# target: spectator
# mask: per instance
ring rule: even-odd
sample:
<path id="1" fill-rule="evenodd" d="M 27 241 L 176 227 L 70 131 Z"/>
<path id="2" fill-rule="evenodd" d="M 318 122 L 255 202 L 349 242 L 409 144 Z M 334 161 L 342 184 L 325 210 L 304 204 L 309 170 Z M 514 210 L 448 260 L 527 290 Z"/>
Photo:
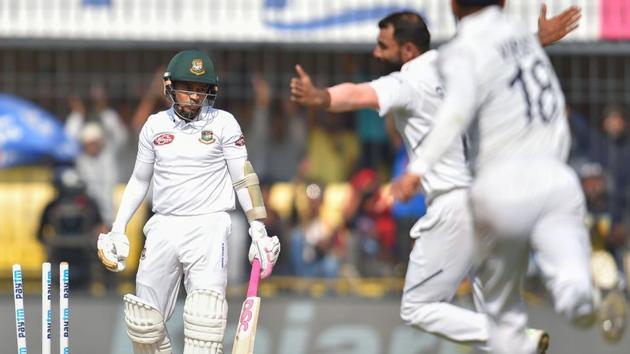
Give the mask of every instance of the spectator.
<path id="1" fill-rule="evenodd" d="M 152 77 L 149 85 L 146 89 L 142 86 L 142 97 L 131 119 L 131 125 L 134 132 L 139 132 L 149 116 L 154 113 L 168 108 L 171 104 L 164 93 L 163 74 L 166 71 L 164 66 L 159 66 L 154 73 Z"/>
<path id="2" fill-rule="evenodd" d="M 345 212 L 346 219 L 358 243 L 359 251 L 359 272 L 366 276 L 383 276 L 392 275 L 394 260 L 396 233 L 396 227 L 390 211 L 391 204 L 384 200 L 375 171 L 371 169 L 361 169 L 351 178 L 352 194 L 348 206 Z"/>
<path id="3" fill-rule="evenodd" d="M 320 210 L 323 199 L 323 190 L 319 185 L 311 184 L 306 187 L 306 194 L 308 202 L 308 206 L 304 220 L 293 228 L 290 234 L 290 247 L 288 251 L 292 268 L 296 276 L 307 277 L 325 277 L 329 278 L 336 277 L 339 269 L 340 263 L 339 257 L 334 251 L 334 238 L 335 232 L 320 218 Z"/>
<path id="4" fill-rule="evenodd" d="M 82 150 L 76 161 L 76 165 L 79 175 L 86 185 L 87 194 L 97 202 L 103 221 L 107 224 L 111 224 L 114 219 L 114 214 L 113 198 L 116 182 L 116 169 L 117 165 L 113 155 L 107 151 L 104 133 L 100 125 L 94 122 L 89 122 L 83 128 L 80 134 L 80 141 L 82 145 Z"/>
<path id="5" fill-rule="evenodd" d="M 604 116 L 602 120 L 602 130 L 603 134 L 599 135 L 591 145 L 590 154 L 590 160 L 600 164 L 610 177 L 609 191 L 612 196 L 612 203 L 610 206 L 612 214 L 613 223 L 617 224 L 622 221 L 626 212 L 627 204 L 627 193 L 628 181 L 630 177 L 630 146 L 630 140 L 628 136 L 626 119 L 623 112 L 620 108 L 611 106 L 605 110 Z"/>
<path id="6" fill-rule="evenodd" d="M 584 115 L 577 111 L 567 103 L 566 108 L 568 120 L 571 133 L 571 146 L 569 158 L 569 164 L 575 169 L 588 161 L 588 153 L 590 148 L 591 138 L 591 128 L 588 120 Z"/>
<path id="7" fill-rule="evenodd" d="M 269 234 L 274 235 L 280 235 L 281 249 L 289 249 L 288 238 L 282 236 L 287 235 L 288 229 L 286 222 L 273 207 L 270 198 L 272 185 L 267 181 L 261 179 L 260 184 L 264 205 L 268 206 L 267 211 L 267 217 L 264 222 Z M 274 274 L 282 275 L 283 274 L 287 274 L 289 271 L 288 257 L 287 252 L 281 252 L 278 260 L 274 268 Z"/>
<path id="8" fill-rule="evenodd" d="M 597 163 L 585 163 L 578 170 L 586 200 L 587 212 L 587 225 L 589 229 L 592 245 L 594 250 L 605 250 L 611 253 L 615 259 L 619 270 L 623 273 L 623 263 L 625 240 L 625 228 L 622 221 L 615 221 L 611 207 L 611 200 L 603 170 L 601 166 Z"/>
<path id="9" fill-rule="evenodd" d="M 127 107 L 129 112 L 125 112 L 120 108 L 119 113 L 130 113 L 124 117 L 129 117 L 130 130 L 134 132 L 130 137 L 124 149 L 117 152 L 118 170 L 119 181 L 126 182 L 132 173 L 137 152 L 138 134 L 149 116 L 160 111 L 170 108 L 171 104 L 164 92 L 163 75 L 166 70 L 164 66 L 158 66 L 156 71 L 152 74 L 149 83 L 144 82 L 139 84 L 136 90 L 140 100 L 135 108 Z M 151 202 L 150 194 L 147 199 Z"/>
<path id="10" fill-rule="evenodd" d="M 306 122 L 299 109 L 294 103 L 285 98 L 274 98 L 269 84 L 261 75 L 254 75 L 252 82 L 255 95 L 255 102 L 251 126 L 248 127 L 246 136 L 250 147 L 252 163 L 262 177 L 271 181 L 290 181 L 296 175 L 299 163 L 303 158 L 306 142 Z"/>
<path id="11" fill-rule="evenodd" d="M 356 164 L 360 156 L 360 145 L 356 134 L 343 125 L 351 120 L 340 118 L 336 114 L 324 112 L 322 116 L 318 117 L 311 116 L 309 121 L 320 120 L 317 124 L 309 124 L 309 133 L 307 151 L 307 161 L 308 169 L 307 174 L 310 180 L 316 181 L 326 184 L 347 181 L 354 170 Z M 318 114 L 311 110 L 310 114 Z"/>
<path id="12" fill-rule="evenodd" d="M 57 190 L 57 196 L 45 208 L 41 218 L 37 234 L 39 240 L 46 248 L 48 261 L 57 263 L 62 260 L 71 262 L 73 266 L 73 284 L 80 289 L 90 281 L 101 289 L 105 289 L 103 283 L 104 271 L 94 256 L 95 252 L 96 236 L 101 232 L 106 232 L 106 228 L 100 216 L 96 203 L 86 194 L 83 184 L 76 170 L 65 168 L 56 174 L 54 183 Z"/>
<path id="13" fill-rule="evenodd" d="M 355 119 L 355 130 L 360 143 L 361 155 L 358 164 L 358 168 L 370 168 L 377 171 L 388 170 L 391 162 L 391 152 L 386 129 L 385 128 L 385 120 L 380 117 L 377 111 L 370 109 L 361 109 L 352 113 Z M 353 82 L 365 82 L 374 79 L 373 74 L 370 72 L 364 56 L 358 58 L 354 55 L 346 54 L 341 58 L 342 68 L 346 76 L 351 77 Z"/>
<path id="14" fill-rule="evenodd" d="M 122 124 L 121 119 L 117 112 L 108 105 L 108 98 L 105 89 L 99 85 L 94 85 L 89 89 L 90 105 L 87 110 L 79 97 L 74 96 L 69 99 L 69 104 L 71 112 L 66 121 L 65 126 L 66 133 L 70 136 L 79 139 L 84 127 L 89 123 L 94 123 L 100 125 L 104 135 L 104 142 L 103 153 L 107 154 L 111 154 L 114 160 L 118 157 L 128 140 L 128 132 L 126 127 Z M 117 164 L 114 164 L 112 172 L 117 183 L 121 178 L 118 173 Z"/>

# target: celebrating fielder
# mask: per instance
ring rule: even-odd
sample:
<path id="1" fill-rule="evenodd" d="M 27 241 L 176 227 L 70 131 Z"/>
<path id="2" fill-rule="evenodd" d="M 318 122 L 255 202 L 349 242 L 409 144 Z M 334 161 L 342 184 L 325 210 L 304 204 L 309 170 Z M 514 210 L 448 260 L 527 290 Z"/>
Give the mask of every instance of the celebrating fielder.
<path id="1" fill-rule="evenodd" d="M 111 233 L 99 235 L 98 254 L 105 267 L 112 271 L 124 270 L 129 248 L 125 229 L 130 219 L 143 200 L 153 176 L 153 217 L 143 226 L 146 239 L 136 279 L 136 295 L 128 294 L 124 296 L 125 318 L 135 354 L 173 353 L 165 324 L 172 314 L 182 277 L 187 295 L 184 310 L 185 354 L 208 354 L 223 353 L 223 342 L 228 307 L 225 298 L 228 235 L 231 231 L 230 217 L 227 212 L 235 208 L 235 192 L 250 224 L 249 233 L 252 239 L 249 255 L 250 261 L 256 257 L 260 260 L 262 278 L 269 276 L 278 257 L 280 246 L 277 236 L 268 237 L 262 220 L 267 216 L 257 176 L 248 160 L 244 137 L 235 118 L 228 112 L 213 108 L 219 86 L 213 63 L 205 53 L 197 50 L 186 50 L 175 55 L 170 62 L 164 75 L 165 94 L 172 102 L 172 108 L 150 116 L 140 132 L 137 158 L 133 173 L 125 190 Z"/>
<path id="2" fill-rule="evenodd" d="M 411 228 L 410 235 L 416 239 L 411 255 L 405 281 L 401 307 L 401 318 L 410 325 L 456 342 L 475 345 L 487 350 L 488 322 L 485 314 L 458 307 L 450 303 L 460 283 L 471 272 L 473 253 L 473 232 L 472 219 L 467 202 L 467 188 L 472 183 L 464 152 L 463 138 L 453 141 L 431 172 L 423 175 L 422 186 L 427 195 L 428 213 Z M 336 112 L 370 108 L 378 110 L 381 116 L 392 113 L 395 125 L 405 144 L 411 160 L 415 159 L 417 150 L 433 125 L 436 111 L 441 103 L 444 91 L 435 69 L 437 52 L 430 49 L 430 34 L 421 16 L 412 12 L 400 12 L 389 15 L 379 22 L 380 32 L 373 52 L 374 56 L 387 64 L 393 72 L 369 83 L 345 83 L 324 89 L 316 88 L 305 71 L 299 65 L 295 68 L 299 76 L 291 81 L 292 99 L 304 105 L 320 107 Z M 544 6 L 539 21 L 539 37 L 546 45 L 561 38 L 573 29 L 580 15 L 579 9 L 571 8 L 555 18 L 547 21 Z M 532 345 L 545 346 L 547 337 L 542 331 L 530 331 Z M 473 293 L 477 306 L 482 303 L 478 281 L 473 276 Z"/>

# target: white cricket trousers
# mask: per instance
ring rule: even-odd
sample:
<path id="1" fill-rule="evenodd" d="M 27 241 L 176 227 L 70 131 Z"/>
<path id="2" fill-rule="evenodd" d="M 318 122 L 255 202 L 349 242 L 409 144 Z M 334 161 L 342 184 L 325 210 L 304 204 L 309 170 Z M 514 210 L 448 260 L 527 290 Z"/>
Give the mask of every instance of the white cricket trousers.
<path id="1" fill-rule="evenodd" d="M 522 284 L 526 270 L 530 249 L 534 250 L 547 287 L 553 298 L 555 310 L 576 323 L 591 316 L 593 311 L 591 277 L 589 263 L 591 248 L 584 222 L 585 208 L 583 193 L 575 173 L 561 161 L 551 159 L 515 160 L 488 165 L 478 174 L 471 189 L 471 201 L 478 239 L 486 248 L 488 252 L 477 274 L 482 281 L 487 313 L 490 319 L 489 342 L 493 353 L 506 354 L 535 354 L 536 346 L 526 335 L 527 321 L 526 310 L 522 300 Z"/>
<path id="2" fill-rule="evenodd" d="M 456 342 L 484 347 L 488 338 L 488 320 L 485 314 L 459 307 L 450 303 L 463 279 L 471 273 L 473 258 L 475 252 L 472 214 L 469 209 L 468 189 L 457 189 L 436 197 L 429 206 L 426 215 L 421 218 L 412 229 L 411 234 L 417 237 L 410 256 L 401 304 L 401 317 L 406 323 L 424 331 L 443 337 Z M 482 302 L 480 284 L 471 275 L 471 282 L 473 286 L 473 297 L 479 311 Z"/>
<path id="3" fill-rule="evenodd" d="M 165 321 L 169 319 L 173 311 L 183 275 L 185 289 L 188 294 L 197 289 L 208 289 L 224 294 L 227 283 L 227 274 L 228 236 L 231 231 L 231 221 L 227 212 L 219 212 L 211 214 L 192 216 L 169 216 L 154 214 L 144 227 L 144 233 L 146 238 L 136 278 L 136 295 L 154 306 L 161 311 Z"/>

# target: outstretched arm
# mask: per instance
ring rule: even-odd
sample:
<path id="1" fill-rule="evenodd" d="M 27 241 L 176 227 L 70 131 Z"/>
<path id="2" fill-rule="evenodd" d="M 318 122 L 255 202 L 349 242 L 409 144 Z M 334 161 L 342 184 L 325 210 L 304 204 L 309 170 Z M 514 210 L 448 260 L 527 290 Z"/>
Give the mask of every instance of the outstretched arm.
<path id="1" fill-rule="evenodd" d="M 378 110 L 379 106 L 378 97 L 376 91 L 367 83 L 353 84 L 355 83 L 344 83 L 323 89 L 315 86 L 312 82 L 310 77 L 299 64 L 295 68 L 298 76 L 291 79 L 291 100 L 296 102 L 302 105 L 326 109 L 332 112 L 344 112 L 367 108 Z"/>
<path id="2" fill-rule="evenodd" d="M 579 26 L 579 21 L 581 17 L 581 8 L 577 6 L 572 6 L 567 9 L 558 15 L 547 20 L 547 6 L 543 2 L 538 22 L 538 37 L 542 46 L 548 46 L 560 40 L 573 31 Z"/>

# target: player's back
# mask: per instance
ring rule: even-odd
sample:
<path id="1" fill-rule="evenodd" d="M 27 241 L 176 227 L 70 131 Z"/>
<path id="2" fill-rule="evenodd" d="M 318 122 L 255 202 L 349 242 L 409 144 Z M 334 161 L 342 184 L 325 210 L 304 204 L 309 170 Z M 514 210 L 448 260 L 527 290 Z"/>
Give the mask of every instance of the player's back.
<path id="1" fill-rule="evenodd" d="M 566 118 L 564 97 L 559 83 L 551 64 L 536 37 L 523 26 L 511 19 L 495 5 L 463 19 L 457 37 L 440 52 L 443 56 L 465 56 L 469 64 L 468 69 L 473 71 L 476 89 L 475 96 L 477 111 L 477 116 L 470 131 L 472 145 L 471 154 L 476 171 L 490 162 L 514 159 L 549 158 L 566 159 L 570 142 L 570 138 Z"/>
<path id="2" fill-rule="evenodd" d="M 471 140 L 478 143 L 474 182 L 470 190 L 470 204 L 473 212 L 477 238 L 482 249 L 487 245 L 488 261 L 480 265 L 478 274 L 481 279 L 493 279 L 484 283 L 484 297 L 490 317 L 501 323 L 489 332 L 489 342 L 493 353 L 510 354 L 535 353 L 537 343 L 531 341 L 527 331 L 527 314 L 521 310 L 521 281 L 527 270 L 527 260 L 531 249 L 535 252 L 545 278 L 545 284 L 555 300 L 556 310 L 576 323 L 592 322 L 593 312 L 591 281 L 589 271 L 590 244 L 584 225 L 584 198 L 577 175 L 565 162 L 570 143 L 563 96 L 556 76 L 548 58 L 535 37 L 501 12 L 497 5 L 465 17 L 460 25 L 458 37 L 450 48 L 451 54 L 466 57 L 451 57 L 455 63 L 459 62 L 459 73 L 471 72 L 473 76 L 462 76 L 460 88 L 466 88 L 476 101 L 465 103 L 464 107 L 476 113 L 476 134 Z M 448 82 L 457 85 L 457 77 L 450 77 Z"/>

